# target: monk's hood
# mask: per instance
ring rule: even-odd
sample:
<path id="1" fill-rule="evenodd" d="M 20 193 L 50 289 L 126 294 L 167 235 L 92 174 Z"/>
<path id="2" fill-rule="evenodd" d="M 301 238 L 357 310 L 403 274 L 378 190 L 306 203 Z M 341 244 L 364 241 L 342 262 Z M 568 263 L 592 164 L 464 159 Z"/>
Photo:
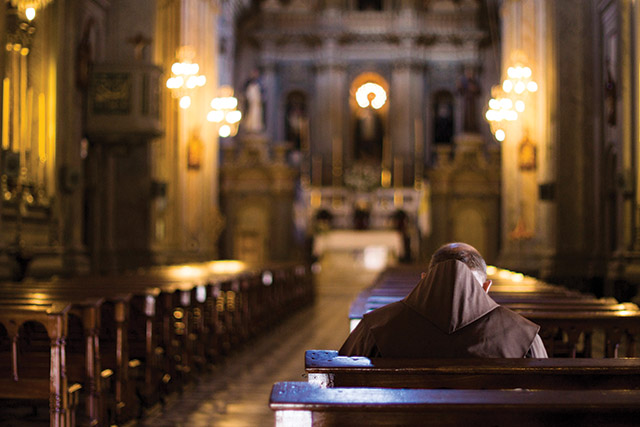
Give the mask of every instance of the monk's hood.
<path id="1" fill-rule="evenodd" d="M 449 260 L 437 263 L 402 302 L 427 319 L 443 332 L 450 334 L 466 326 L 498 307 L 497 303 L 490 298 L 476 279 L 470 269 L 462 262 L 455 260 Z"/>

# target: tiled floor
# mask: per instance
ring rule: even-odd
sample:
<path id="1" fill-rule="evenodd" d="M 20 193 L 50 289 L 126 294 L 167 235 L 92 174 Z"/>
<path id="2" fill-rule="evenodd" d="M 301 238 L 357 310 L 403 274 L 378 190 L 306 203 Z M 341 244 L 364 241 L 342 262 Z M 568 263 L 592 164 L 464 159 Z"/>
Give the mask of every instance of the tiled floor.
<path id="1" fill-rule="evenodd" d="M 347 253 L 340 256 L 324 257 L 321 272 L 316 276 L 317 296 L 315 304 L 296 313 L 267 334 L 254 341 L 231 357 L 211 374 L 201 378 L 200 382 L 169 403 L 164 411 L 146 418 L 140 425 L 147 427 L 200 427 L 204 426 L 237 427 L 272 426 L 275 418 L 267 405 L 272 384 L 278 381 L 304 381 L 304 351 L 308 349 L 337 349 L 348 335 L 348 307 L 358 291 L 370 284 L 377 273 L 364 270 L 360 261 Z"/>

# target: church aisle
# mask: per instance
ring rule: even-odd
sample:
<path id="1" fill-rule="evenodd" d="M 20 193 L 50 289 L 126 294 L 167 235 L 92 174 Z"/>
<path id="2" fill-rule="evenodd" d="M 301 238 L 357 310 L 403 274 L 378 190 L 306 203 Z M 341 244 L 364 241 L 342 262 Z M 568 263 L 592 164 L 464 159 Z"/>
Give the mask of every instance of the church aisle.
<path id="1" fill-rule="evenodd" d="M 378 273 L 364 270 L 360 261 L 344 255 L 327 255 L 323 260 L 321 272 L 315 276 L 317 297 L 315 304 L 296 313 L 265 335 L 248 344 L 215 369 L 213 373 L 204 376 L 199 383 L 185 390 L 182 395 L 170 401 L 162 413 L 153 414 L 141 422 L 139 426 L 168 427 L 201 427 L 205 426 L 238 427 L 271 426 L 274 422 L 274 416 L 267 403 L 273 383 L 279 381 L 300 381 L 304 379 L 304 351 L 308 349 L 338 349 L 348 334 L 348 315 L 349 305 L 359 291 L 371 283 Z"/>

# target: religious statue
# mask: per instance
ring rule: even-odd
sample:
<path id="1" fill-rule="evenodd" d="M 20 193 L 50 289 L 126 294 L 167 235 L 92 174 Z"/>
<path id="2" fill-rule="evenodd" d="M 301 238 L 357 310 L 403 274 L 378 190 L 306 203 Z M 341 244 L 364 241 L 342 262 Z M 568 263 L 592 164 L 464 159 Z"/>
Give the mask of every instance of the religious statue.
<path id="1" fill-rule="evenodd" d="M 476 106 L 477 102 L 477 98 L 480 93 L 480 87 L 475 75 L 475 71 L 470 67 L 466 67 L 464 73 L 458 83 L 458 90 L 463 99 L 463 115 L 462 130 L 465 132 L 478 132 L 479 130 L 477 119 L 477 111 Z"/>
<path id="2" fill-rule="evenodd" d="M 246 109 L 243 122 L 245 131 L 251 133 L 259 133 L 264 130 L 263 105 L 263 89 L 258 70 L 253 70 L 250 78 L 245 85 L 244 94 L 246 101 Z"/>
<path id="3" fill-rule="evenodd" d="M 611 63 L 608 59 L 606 62 L 606 79 L 604 87 L 605 99 L 604 106 L 605 104 L 605 109 L 606 121 L 608 125 L 612 127 L 616 125 L 616 105 L 617 103 L 616 84 L 611 67 Z"/>
<path id="4" fill-rule="evenodd" d="M 529 139 L 528 132 L 526 132 L 524 138 L 520 143 L 518 147 L 518 166 L 520 170 L 525 171 L 535 171 L 537 165 L 536 161 L 537 153 L 536 154 L 537 149 L 535 144 Z"/>
<path id="5" fill-rule="evenodd" d="M 293 150 L 299 150 L 302 148 L 302 141 L 303 125 L 306 119 L 305 104 L 304 96 L 299 93 L 294 93 L 289 96 L 287 100 L 285 130 L 287 140 L 293 144 Z"/>
<path id="6" fill-rule="evenodd" d="M 357 160 L 370 160 L 378 162 L 382 157 L 382 150 L 384 130 L 383 122 L 381 116 L 378 111 L 369 106 L 369 107 L 359 109 L 356 113 L 355 140 L 356 144 L 355 156 Z"/>

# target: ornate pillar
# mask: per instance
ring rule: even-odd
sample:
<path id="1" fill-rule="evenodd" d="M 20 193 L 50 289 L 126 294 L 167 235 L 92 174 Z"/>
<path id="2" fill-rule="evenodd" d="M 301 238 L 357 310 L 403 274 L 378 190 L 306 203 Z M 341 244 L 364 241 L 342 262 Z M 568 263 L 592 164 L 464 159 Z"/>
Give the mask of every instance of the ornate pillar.
<path id="1" fill-rule="evenodd" d="M 269 138 L 273 140 L 277 129 L 278 94 L 277 89 L 276 64 L 273 59 L 272 50 L 272 43 L 267 43 L 264 47 L 264 53 L 262 63 L 261 77 L 266 99 L 265 102 L 265 131 Z"/>
<path id="2" fill-rule="evenodd" d="M 340 58 L 336 38 L 328 38 L 324 44 L 322 57 L 317 67 L 316 76 L 316 92 L 314 128 L 313 133 L 316 144 L 311 150 L 312 158 L 322 158 L 322 183 L 342 183 L 342 167 L 346 137 L 346 130 L 344 124 L 345 109 L 347 103 L 346 82 L 346 69 Z"/>
<path id="3" fill-rule="evenodd" d="M 383 164 L 386 169 L 394 165 L 402 164 L 401 168 L 395 167 L 394 169 L 403 171 L 403 177 L 395 177 L 397 171 L 393 171 L 393 182 L 401 186 L 408 185 L 412 182 L 416 161 L 423 161 L 415 157 L 418 143 L 423 147 L 424 141 L 416 141 L 416 136 L 420 137 L 423 126 L 422 117 L 425 110 L 423 97 L 417 94 L 424 94 L 424 80 L 421 66 L 415 62 L 415 40 L 411 38 L 406 38 L 401 40 L 400 57 L 393 66 L 392 72 L 390 94 L 390 110 L 389 121 L 391 152 L 383 156 Z"/>

